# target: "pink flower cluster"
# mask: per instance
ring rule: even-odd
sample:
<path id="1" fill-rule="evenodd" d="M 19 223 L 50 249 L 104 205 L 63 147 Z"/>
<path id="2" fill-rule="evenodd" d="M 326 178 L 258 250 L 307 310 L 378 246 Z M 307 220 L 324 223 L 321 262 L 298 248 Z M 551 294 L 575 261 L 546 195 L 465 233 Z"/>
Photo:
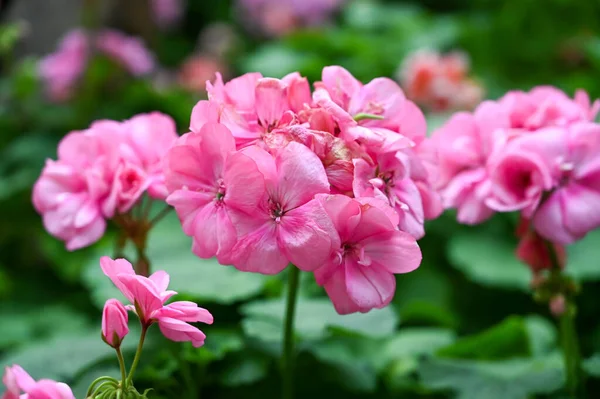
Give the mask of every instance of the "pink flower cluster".
<path id="1" fill-rule="evenodd" d="M 303 26 L 313 26 L 323 24 L 343 4 L 345 0 L 238 0 L 239 5 L 245 19 L 249 25 L 254 27 L 263 33 L 270 36 L 281 36 Z"/>
<path id="2" fill-rule="evenodd" d="M 167 29 L 178 23 L 182 19 L 184 11 L 184 0 L 151 0 L 150 5 L 155 21 L 160 28 Z"/>
<path id="3" fill-rule="evenodd" d="M 47 379 L 43 379 L 36 381 L 22 368 L 16 364 L 10 367 L 6 367 L 2 380 L 6 388 L 6 392 L 2 395 L 1 399 L 75 399 L 71 389 L 66 384 Z"/>
<path id="4" fill-rule="evenodd" d="M 146 191 L 151 198 L 163 200 L 167 195 L 161 164 L 163 156 L 177 138 L 174 120 L 163 114 L 155 112 L 148 114 L 141 114 L 123 122 L 105 120 L 94 122 L 87 130 L 71 132 L 62 139 L 58 147 L 58 160 L 48 160 L 40 177 L 33 187 L 33 203 L 37 211 L 43 215 L 44 226 L 49 233 L 66 242 L 67 249 L 74 250 L 92 244 L 102 236 L 106 227 L 106 220 L 113 218 L 116 214 L 128 212 Z"/>
<path id="5" fill-rule="evenodd" d="M 213 316 L 205 309 L 198 307 L 196 303 L 188 301 L 178 301 L 167 304 L 164 303 L 178 292 L 167 290 L 170 278 L 166 272 L 158 271 L 147 277 L 137 275 L 128 261 L 124 259 L 113 260 L 105 256 L 100 259 L 101 268 L 104 273 L 131 303 L 131 305 L 125 306 L 115 299 L 108 300 L 103 313 L 102 332 L 103 338 L 110 346 L 118 346 L 128 332 L 126 309 L 135 311 L 145 329 L 156 323 L 165 337 L 176 342 L 191 342 L 194 347 L 202 346 L 206 337 L 204 333 L 189 323 L 196 322 L 212 324 Z"/>
<path id="6" fill-rule="evenodd" d="M 591 104 L 588 95 L 580 90 L 573 99 L 554 87 L 540 86 L 528 92 L 516 91 L 510 92 L 497 101 L 485 101 L 472 113 L 458 112 L 442 127 L 433 134 L 432 139 L 436 146 L 440 165 L 439 185 L 445 208 L 457 208 L 459 223 L 476 224 L 488 219 L 494 212 L 520 211 L 523 218 L 530 220 L 535 232 L 545 239 L 558 244 L 569 244 L 581 238 L 589 231 L 600 226 L 600 212 L 595 205 L 600 199 L 600 125 L 593 122 L 600 108 L 600 101 Z M 537 243 L 522 244 L 531 248 Z"/>
<path id="7" fill-rule="evenodd" d="M 431 147 L 425 136 L 426 127 L 423 115 L 391 79 L 377 78 L 364 85 L 342 67 L 324 67 L 321 83 L 317 82 L 312 94 L 308 81 L 295 72 L 279 80 L 250 73 L 224 83 L 219 74 L 214 84 L 207 83 L 209 100 L 199 102 L 192 111 L 190 130 L 168 152 L 165 162 L 166 182 L 169 192 L 166 202 L 175 207 L 185 233 L 193 238 L 193 253 L 204 258 L 216 256 L 221 264 L 230 264 L 241 270 L 269 274 L 279 273 L 290 263 L 305 271 L 314 271 L 318 283 L 325 287 L 339 313 L 349 313 L 387 306 L 395 291 L 395 274 L 412 271 L 420 265 L 421 255 L 416 239 L 422 237 L 424 220 L 436 217 L 442 212 L 441 202 L 431 184 L 435 171 L 430 161 Z"/>
<path id="8" fill-rule="evenodd" d="M 84 72 L 91 52 L 90 38 L 86 32 L 80 29 L 76 29 L 66 34 L 60 43 L 57 51 L 43 58 L 39 63 L 38 70 L 40 77 L 44 81 L 49 98 L 56 102 L 64 101 L 70 98 L 79 79 Z M 118 31 L 106 29 L 98 33 L 94 44 L 98 50 L 121 65 L 132 74 L 136 76 L 147 74 L 153 70 L 155 65 L 154 57 L 139 38 L 130 37 Z"/>
<path id="9" fill-rule="evenodd" d="M 467 55 L 461 52 L 453 52 L 443 55 L 437 52 L 428 50 L 419 50 L 409 55 L 402 64 L 398 73 L 398 79 L 406 91 L 409 98 L 421 105 L 433 111 L 458 110 L 471 110 L 482 100 L 484 92 L 481 86 L 468 77 L 469 69 L 469 61 Z"/>

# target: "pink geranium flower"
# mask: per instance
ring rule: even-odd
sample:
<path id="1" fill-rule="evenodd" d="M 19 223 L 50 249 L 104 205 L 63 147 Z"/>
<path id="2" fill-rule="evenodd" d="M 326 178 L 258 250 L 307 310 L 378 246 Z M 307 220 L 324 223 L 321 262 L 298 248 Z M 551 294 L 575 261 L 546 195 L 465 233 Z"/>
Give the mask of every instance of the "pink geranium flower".
<path id="1" fill-rule="evenodd" d="M 473 113 L 461 112 L 453 115 L 447 123 L 433 133 L 432 140 L 437 152 L 439 167 L 439 172 L 436 184 L 440 191 L 445 208 L 456 208 L 458 212 L 457 218 L 460 223 L 469 224 L 478 224 L 491 217 L 493 211 L 486 203 L 487 198 L 491 195 L 491 184 L 489 180 L 487 169 L 488 159 L 495 148 L 499 148 L 505 142 L 506 130 L 510 127 L 508 114 L 502 106 L 495 102 L 487 101 L 480 104 Z"/>
<path id="2" fill-rule="evenodd" d="M 100 259 L 100 264 L 104 273 L 132 304 L 129 308 L 135 311 L 145 329 L 157 322 L 161 331 L 166 338 L 177 342 L 190 341 L 195 348 L 204 345 L 205 333 L 187 323 L 191 322 L 200 322 L 212 324 L 213 316 L 205 309 L 198 307 L 194 302 L 182 301 L 165 304 L 165 302 L 177 292 L 167 289 L 169 282 L 169 275 L 163 271 L 157 271 L 149 277 L 136 275 L 131 264 L 124 259 L 113 260 L 105 256 Z"/>
<path id="3" fill-rule="evenodd" d="M 194 238 L 194 253 L 203 258 L 216 256 L 225 264 L 237 239 L 237 232 L 232 220 L 232 213 L 253 213 L 265 191 L 264 178 L 253 159 L 242 153 L 235 153 L 235 141 L 229 130 L 221 124 L 207 123 L 197 132 L 192 132 L 182 136 L 168 154 L 165 160 L 166 181 L 170 194 L 166 201 L 174 207 L 181 221 L 185 233 Z"/>
<path id="4" fill-rule="evenodd" d="M 44 82 L 49 97 L 54 101 L 60 102 L 69 99 L 73 93 L 76 83 L 84 71 L 87 61 L 89 49 L 88 39 L 84 31 L 78 29 L 70 32 L 62 39 L 56 52 L 46 56 L 40 62 L 38 68 L 40 76 Z"/>
<path id="5" fill-rule="evenodd" d="M 35 381 L 27 372 L 17 365 L 14 365 L 10 367 L 6 367 L 2 380 L 7 389 L 5 393 L 2 395 L 2 399 L 75 399 L 71 390 L 66 384 L 46 379 Z"/>
<path id="6" fill-rule="evenodd" d="M 290 262 L 303 270 L 313 270 L 321 265 L 329 255 L 332 246 L 331 237 L 331 225 L 320 203 L 312 200 L 316 194 L 329 192 L 329 185 L 324 168 L 317 156 L 306 147 L 296 142 L 291 142 L 274 157 L 257 147 L 250 147 L 242 152 L 254 159 L 265 177 L 266 191 L 261 197 L 248 198 L 253 201 L 259 200 L 259 205 L 251 215 L 241 217 L 235 222 L 241 236 L 232 251 L 234 266 L 241 270 L 272 274 L 282 271 Z"/>
<path id="7" fill-rule="evenodd" d="M 99 32 L 96 38 L 96 44 L 98 49 L 114 60 L 119 63 L 134 76 L 139 76 L 148 74 L 155 68 L 155 62 L 153 54 L 149 51 L 141 39 L 136 37 L 130 37 L 119 31 L 115 30 L 104 30 Z"/>
<path id="8" fill-rule="evenodd" d="M 119 347 L 122 341 L 129 331 L 128 324 L 128 316 L 127 311 L 122 303 L 115 299 L 107 300 L 103 309 L 102 326 L 102 336 L 104 341 L 109 345 L 115 348 Z"/>
<path id="9" fill-rule="evenodd" d="M 381 308 L 389 304 L 394 295 L 396 283 L 394 274 L 405 273 L 415 270 L 421 262 L 421 252 L 416 241 L 410 234 L 397 230 L 398 216 L 385 202 L 370 198 L 353 199 L 340 195 L 321 195 L 317 197 L 334 224 L 338 236 L 337 245 L 332 256 L 323 266 L 315 271 L 316 283 L 324 286 L 338 313 L 345 314 L 359 311 L 366 312 L 374 308 Z"/>

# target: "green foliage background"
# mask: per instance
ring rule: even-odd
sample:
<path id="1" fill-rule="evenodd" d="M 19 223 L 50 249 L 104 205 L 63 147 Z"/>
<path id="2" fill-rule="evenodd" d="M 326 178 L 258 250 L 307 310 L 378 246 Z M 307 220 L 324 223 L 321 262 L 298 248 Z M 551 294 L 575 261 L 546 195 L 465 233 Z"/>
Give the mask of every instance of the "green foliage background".
<path id="1" fill-rule="evenodd" d="M 555 323 L 546 310 L 531 300 L 528 269 L 513 258 L 515 219 L 501 214 L 479 227 L 458 226 L 453 213 L 449 212 L 427 225 L 427 236 L 420 242 L 424 255 L 423 265 L 414 273 L 399 276 L 396 296 L 390 307 L 363 315 L 338 316 L 310 275 L 303 275 L 296 327 L 299 351 L 297 375 L 298 397 L 394 398 L 433 398 L 488 399 L 563 398 L 564 379 Z M 204 93 L 190 94 L 180 89 L 157 90 L 150 80 L 123 80 L 115 66 L 104 60 L 96 60 L 88 70 L 76 101 L 59 105 L 45 101 L 35 71 L 36 59 L 12 60 L 10 56 L 16 34 L 14 26 L 4 25 L 0 33 L 0 55 L 3 61 L 0 82 L 0 367 L 18 362 L 36 378 L 54 378 L 70 383 L 80 399 L 93 377 L 118 373 L 112 353 L 99 337 L 100 309 L 107 298 L 120 295 L 100 272 L 97 258 L 112 253 L 113 231 L 94 247 L 71 253 L 46 233 L 30 202 L 31 188 L 47 157 L 54 157 L 58 141 L 70 130 L 81 129 L 97 118 L 124 119 L 142 111 L 159 110 L 175 117 L 180 134 L 187 130 L 191 108 Z M 231 21 L 242 38 L 227 60 L 235 72 L 259 71 L 278 78 L 295 69 L 315 81 L 324 65 L 340 64 L 364 81 L 380 76 L 392 76 L 406 54 L 418 48 L 463 49 L 470 54 L 474 76 L 485 86 L 491 99 L 508 90 L 552 83 L 572 94 L 576 88 L 585 88 L 594 99 L 600 95 L 600 3 L 586 0 L 467 0 L 407 2 L 349 1 L 330 26 L 297 31 L 283 38 L 267 40 L 248 35 L 234 19 L 230 2 L 190 0 L 182 28 L 162 36 L 155 51 L 164 65 L 176 66 L 189 54 L 202 27 L 213 21 Z M 270 277 L 248 274 L 195 257 L 173 214 L 151 232 L 149 257 L 155 268 L 167 270 L 180 297 L 194 300 L 213 312 L 216 324 L 203 328 L 209 338 L 202 349 L 172 343 L 152 333 L 138 378 L 142 387 L 155 387 L 154 398 L 278 398 L 280 380 L 278 370 L 286 275 Z M 568 273 L 582 283 L 578 320 L 590 398 L 600 395 L 600 300 L 600 232 L 595 232 L 568 249 Z M 446 115 L 429 115 L 430 130 L 444 122 Z M 136 340 L 135 332 L 125 340 L 126 354 L 130 356 Z"/>

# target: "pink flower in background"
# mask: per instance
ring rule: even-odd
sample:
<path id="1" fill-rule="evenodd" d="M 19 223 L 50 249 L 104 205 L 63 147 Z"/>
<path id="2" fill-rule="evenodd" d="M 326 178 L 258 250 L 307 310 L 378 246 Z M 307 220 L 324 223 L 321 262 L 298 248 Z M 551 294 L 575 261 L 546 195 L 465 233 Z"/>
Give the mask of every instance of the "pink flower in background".
<path id="1" fill-rule="evenodd" d="M 78 29 L 70 32 L 62 39 L 56 52 L 46 56 L 40 62 L 38 66 L 38 72 L 45 86 L 46 91 L 51 100 L 58 102 L 64 101 L 70 98 L 74 90 L 78 80 L 85 70 L 89 49 L 88 39 L 84 31 Z"/>
<path id="2" fill-rule="evenodd" d="M 157 271 L 149 277 L 136 275 L 131 264 L 123 258 L 114 260 L 105 256 L 100 259 L 101 268 L 104 273 L 133 305 L 127 308 L 135 310 L 145 329 L 156 322 L 164 336 L 172 341 L 181 342 L 190 341 L 195 348 L 203 345 L 206 336 L 203 332 L 188 323 L 195 322 L 201 322 L 212 325 L 213 317 L 206 309 L 198 307 L 195 303 L 187 301 L 181 301 L 165 304 L 167 300 L 177 293 L 167 289 L 169 282 L 169 275 L 163 271 Z"/>
<path id="3" fill-rule="evenodd" d="M 114 30 L 104 30 L 99 32 L 96 38 L 96 44 L 98 49 L 114 60 L 119 63 L 133 75 L 138 76 L 150 73 L 155 68 L 155 62 L 153 54 L 147 48 L 140 38 L 128 36 L 121 32 Z"/>
<path id="4" fill-rule="evenodd" d="M 381 308 L 389 304 L 395 292 L 396 282 L 394 274 L 407 273 L 416 269 L 420 264 L 422 257 L 420 249 L 415 239 L 408 233 L 397 230 L 398 216 L 385 202 L 370 198 L 353 199 L 340 195 L 323 195 L 318 197 L 334 225 L 338 236 L 337 247 L 328 261 L 314 273 L 318 284 L 324 286 L 338 313 L 345 314 L 356 312 L 366 312 L 373 308 Z"/>
<path id="5" fill-rule="evenodd" d="M 104 234 L 107 219 L 113 218 L 116 213 L 124 213 L 130 210 L 146 191 L 153 198 L 164 199 L 167 195 L 161 164 L 162 158 L 177 137 L 174 123 L 168 116 L 157 113 L 139 115 L 125 122 L 105 120 L 94 122 L 87 130 L 71 132 L 61 140 L 58 149 L 58 159 L 47 161 L 40 177 L 34 186 L 32 200 L 37 211 L 43 215 L 44 225 L 49 233 L 66 242 L 67 249 L 75 250 L 92 244 Z"/>
<path id="6" fill-rule="evenodd" d="M 321 265 L 329 256 L 332 246 L 331 237 L 332 227 L 324 211 L 318 202 L 313 200 L 316 194 L 329 192 L 329 185 L 325 171 L 318 157 L 306 147 L 296 142 L 291 142 L 274 157 L 257 147 L 248 148 L 242 152 L 253 158 L 265 177 L 266 193 L 258 198 L 248 198 L 260 201 L 256 210 L 250 215 L 239 218 L 236 222 L 240 238 L 232 250 L 233 265 L 240 270 L 258 272 L 265 274 L 276 274 L 283 270 L 290 262 L 303 270 L 313 270 Z"/>
<path id="7" fill-rule="evenodd" d="M 488 158 L 495 148 L 503 143 L 505 132 L 509 127 L 508 114 L 500 104 L 489 101 L 480 104 L 473 113 L 462 112 L 454 114 L 447 123 L 433 133 L 432 140 L 436 148 L 439 165 L 439 173 L 437 181 L 437 186 L 442 196 L 444 208 L 456 208 L 458 212 L 457 218 L 460 223 L 469 224 L 478 224 L 492 216 L 493 211 L 486 203 L 492 189 L 487 170 Z"/>
<path id="8" fill-rule="evenodd" d="M 184 13 L 184 0 L 151 0 L 150 4 L 154 18 L 158 26 L 163 29 L 166 29 L 171 27 L 178 23 L 182 18 Z"/>
<path id="9" fill-rule="evenodd" d="M 50 234 L 66 242 L 67 250 L 74 250 L 90 245 L 99 239 L 104 233 L 106 226 L 105 216 L 102 209 L 103 203 L 110 191 L 111 181 L 118 161 L 110 131 L 98 135 L 93 127 L 86 131 L 70 133 L 61 140 L 58 149 L 58 161 L 47 160 L 41 175 L 33 189 L 33 203 L 37 211 L 43 215 L 44 226 Z"/>
<path id="10" fill-rule="evenodd" d="M 187 59 L 180 67 L 178 74 L 178 82 L 181 87 L 192 92 L 198 92 L 206 89 L 206 82 L 214 77 L 216 73 L 225 71 L 226 66 L 219 61 L 219 59 L 203 55 L 199 55 Z"/>
<path id="11" fill-rule="evenodd" d="M 8 390 L 2 395 L 2 399 L 75 399 L 71 390 L 66 384 L 47 379 L 43 379 L 36 381 L 24 370 L 18 364 L 5 368 L 5 372 L 3 376 L 2 381 Z"/>
<path id="12" fill-rule="evenodd" d="M 344 2 L 343 0 L 240 0 L 238 2 L 240 10 L 241 18 L 246 21 L 249 27 L 269 36 L 281 36 L 303 26 L 312 26 L 324 24 L 329 18 Z"/>
<path id="13" fill-rule="evenodd" d="M 550 253 L 549 246 L 545 239 L 539 235 L 536 231 L 531 229 L 531 222 L 528 218 L 521 217 L 520 223 L 517 229 L 517 235 L 520 240 L 515 252 L 518 259 L 528 265 L 534 275 L 543 270 L 551 270 L 554 266 L 554 256 Z M 552 243 L 554 254 L 559 263 L 559 267 L 564 267 L 566 260 L 566 252 L 565 247 L 559 244 Z"/>
<path id="14" fill-rule="evenodd" d="M 166 201 L 174 207 L 182 223 L 183 231 L 194 238 L 193 252 L 203 258 L 217 257 L 222 263 L 226 263 L 237 240 L 237 232 L 232 220 L 234 213 L 251 213 L 256 211 L 258 204 L 265 192 L 264 178 L 254 161 L 242 153 L 235 153 L 235 142 L 233 136 L 225 126 L 214 123 L 207 123 L 197 132 L 192 132 L 182 136 L 168 154 L 165 160 L 165 170 L 167 186 L 170 193 Z"/>
<path id="15" fill-rule="evenodd" d="M 443 55 L 435 51 L 427 50 L 419 50 L 407 56 L 399 70 L 397 78 L 405 89 L 409 98 L 422 105 L 434 111 L 455 110 L 468 110 L 474 108 L 481 100 L 484 94 L 482 87 L 468 77 L 469 67 L 469 61 L 466 54 L 459 52 L 453 52 Z"/>
<path id="16" fill-rule="evenodd" d="M 115 299 L 108 299 L 104 305 L 102 321 L 102 333 L 103 339 L 106 343 L 114 348 L 118 348 L 124 338 L 129 333 L 128 322 L 128 316 L 127 311 L 122 303 Z"/>
<path id="17" fill-rule="evenodd" d="M 533 131 L 544 127 L 559 126 L 566 126 L 572 123 L 582 121 L 594 121 L 600 109 L 600 99 L 591 104 L 588 94 L 581 90 L 577 91 L 574 99 L 569 98 L 563 91 L 551 86 L 538 86 L 528 92 L 514 91 L 508 92 L 498 101 L 508 112 L 512 128 Z"/>

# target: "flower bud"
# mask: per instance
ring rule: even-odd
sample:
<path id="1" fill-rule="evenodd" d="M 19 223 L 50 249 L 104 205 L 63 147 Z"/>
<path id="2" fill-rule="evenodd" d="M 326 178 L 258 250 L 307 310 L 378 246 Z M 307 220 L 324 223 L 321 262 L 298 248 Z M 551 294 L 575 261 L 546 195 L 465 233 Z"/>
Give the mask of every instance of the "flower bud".
<path id="1" fill-rule="evenodd" d="M 127 311 L 122 303 L 115 299 L 109 299 L 105 304 L 103 311 L 102 326 L 102 338 L 107 344 L 114 348 L 118 348 L 120 345 L 123 339 L 129 332 L 128 323 L 128 315 Z"/>
<path id="2" fill-rule="evenodd" d="M 550 300 L 549 307 L 551 312 L 555 317 L 559 317 L 565 313 L 566 309 L 566 302 L 565 298 L 562 294 L 558 294 Z"/>

